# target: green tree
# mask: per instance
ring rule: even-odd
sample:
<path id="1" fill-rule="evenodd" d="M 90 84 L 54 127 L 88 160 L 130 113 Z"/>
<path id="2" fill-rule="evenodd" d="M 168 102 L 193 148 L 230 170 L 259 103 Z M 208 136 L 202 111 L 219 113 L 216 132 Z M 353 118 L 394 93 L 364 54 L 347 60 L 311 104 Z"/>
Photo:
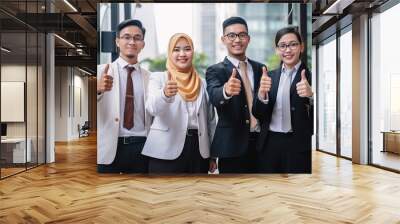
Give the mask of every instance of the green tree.
<path id="1" fill-rule="evenodd" d="M 142 61 L 142 63 L 148 64 L 149 71 L 152 72 L 161 71 L 165 71 L 166 69 L 166 61 L 167 59 L 165 55 L 160 55 L 160 56 L 153 58 L 147 58 Z"/>
<path id="2" fill-rule="evenodd" d="M 278 68 L 280 65 L 280 59 L 278 55 L 274 54 L 268 58 L 266 64 L 269 72 L 270 71 L 271 71 Z"/>
<path id="3" fill-rule="evenodd" d="M 197 72 L 204 78 L 205 72 L 208 66 L 207 61 L 207 55 L 204 53 L 195 53 L 193 61 L 193 63 Z"/>

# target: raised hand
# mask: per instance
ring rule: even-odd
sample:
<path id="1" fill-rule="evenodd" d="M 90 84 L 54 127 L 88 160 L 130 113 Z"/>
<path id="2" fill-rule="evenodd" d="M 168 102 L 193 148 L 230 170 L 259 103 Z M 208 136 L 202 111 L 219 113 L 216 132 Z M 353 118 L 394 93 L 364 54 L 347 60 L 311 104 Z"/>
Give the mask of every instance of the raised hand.
<path id="1" fill-rule="evenodd" d="M 232 72 L 231 76 L 226 84 L 225 83 L 224 89 L 225 93 L 229 96 L 232 96 L 239 95 L 241 90 L 241 81 L 237 78 L 236 77 L 237 73 L 236 69 L 233 69 Z"/>
<path id="2" fill-rule="evenodd" d="M 311 87 L 308 82 L 305 74 L 305 70 L 303 69 L 301 73 L 301 81 L 296 84 L 297 94 L 301 97 L 309 97 L 313 96 L 312 88 Z"/>
<path id="3" fill-rule="evenodd" d="M 178 91 L 178 88 L 177 83 L 172 77 L 171 73 L 168 70 L 167 73 L 167 77 L 168 75 L 167 81 L 164 87 L 164 95 L 167 97 L 171 97 L 176 95 Z"/>
<path id="4" fill-rule="evenodd" d="M 108 74 L 108 71 L 110 66 L 111 65 L 107 64 L 102 74 L 100 79 L 97 84 L 97 93 L 103 93 L 112 89 L 113 85 L 113 78 L 112 76 Z"/>
<path id="5" fill-rule="evenodd" d="M 268 72 L 266 67 L 265 66 L 261 69 L 263 70 L 262 76 L 260 82 L 259 93 L 258 93 L 261 98 L 262 96 L 262 99 L 265 99 L 267 94 L 270 90 L 272 85 L 272 79 L 268 76 Z"/>

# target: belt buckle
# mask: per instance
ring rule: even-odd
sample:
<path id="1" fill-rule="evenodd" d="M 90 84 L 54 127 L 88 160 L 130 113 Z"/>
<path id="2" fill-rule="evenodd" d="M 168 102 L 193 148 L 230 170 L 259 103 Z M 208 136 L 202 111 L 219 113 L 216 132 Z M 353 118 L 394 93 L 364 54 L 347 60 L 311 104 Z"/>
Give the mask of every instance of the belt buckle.
<path id="1" fill-rule="evenodd" d="M 123 137 L 123 144 L 126 145 L 124 144 L 129 144 L 126 139 L 128 139 L 128 137 Z"/>

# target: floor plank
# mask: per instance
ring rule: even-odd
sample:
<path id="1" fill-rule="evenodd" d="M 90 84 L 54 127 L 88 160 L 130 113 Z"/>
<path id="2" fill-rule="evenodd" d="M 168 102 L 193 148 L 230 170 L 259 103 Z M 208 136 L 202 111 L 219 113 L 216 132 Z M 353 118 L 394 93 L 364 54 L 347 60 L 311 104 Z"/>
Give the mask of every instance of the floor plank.
<path id="1" fill-rule="evenodd" d="M 101 174 L 96 173 L 96 140 L 94 136 L 67 143 L 56 143 L 56 163 L 42 166 L 0 181 L 0 223 L 400 223 L 400 175 L 369 166 L 356 165 L 347 160 L 341 159 L 319 152 L 313 152 L 313 175 L 224 175 L 192 176 L 184 175 L 176 176 Z"/>

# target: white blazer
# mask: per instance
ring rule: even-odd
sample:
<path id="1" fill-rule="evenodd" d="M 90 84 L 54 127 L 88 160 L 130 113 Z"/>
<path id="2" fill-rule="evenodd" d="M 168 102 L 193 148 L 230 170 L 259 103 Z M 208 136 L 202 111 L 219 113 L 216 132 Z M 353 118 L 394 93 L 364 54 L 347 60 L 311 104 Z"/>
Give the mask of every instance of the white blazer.
<path id="1" fill-rule="evenodd" d="M 117 148 L 120 122 L 120 105 L 119 72 L 117 63 L 115 60 L 110 66 L 108 73 L 109 75 L 113 76 L 113 86 L 111 90 L 102 94 L 97 96 L 97 164 L 111 164 L 114 160 Z M 148 91 L 148 84 L 150 73 L 144 69 L 140 67 L 140 72 L 143 78 L 144 102 L 146 102 Z M 146 133 L 148 133 L 152 118 L 146 111 L 145 116 L 145 125 Z M 98 66 L 97 73 L 97 80 L 100 80 L 105 67 L 105 64 Z"/>
<path id="2" fill-rule="evenodd" d="M 142 154 L 150 157 L 167 160 L 173 160 L 179 157 L 183 150 L 185 140 L 188 126 L 189 115 L 187 111 L 186 103 L 178 93 L 167 102 L 163 96 L 163 89 L 167 79 L 167 72 L 157 72 L 151 74 L 149 84 L 149 95 L 146 104 L 146 110 L 154 117 Z M 196 107 L 198 119 L 198 131 L 199 147 L 200 153 L 203 158 L 209 158 L 210 154 L 210 146 L 214 134 L 216 123 L 214 113 L 214 109 L 209 100 L 206 90 L 206 83 L 203 79 L 199 96 L 196 101 Z"/>

